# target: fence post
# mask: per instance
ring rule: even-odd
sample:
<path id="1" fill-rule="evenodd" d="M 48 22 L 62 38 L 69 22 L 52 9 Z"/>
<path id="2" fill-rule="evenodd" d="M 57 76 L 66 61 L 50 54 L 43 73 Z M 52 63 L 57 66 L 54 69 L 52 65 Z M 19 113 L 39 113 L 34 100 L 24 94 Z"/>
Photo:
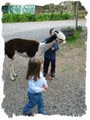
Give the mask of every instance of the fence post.
<path id="1" fill-rule="evenodd" d="M 80 2 L 76 1 L 76 22 L 75 31 L 77 29 L 78 23 L 78 11 L 79 3 Z"/>

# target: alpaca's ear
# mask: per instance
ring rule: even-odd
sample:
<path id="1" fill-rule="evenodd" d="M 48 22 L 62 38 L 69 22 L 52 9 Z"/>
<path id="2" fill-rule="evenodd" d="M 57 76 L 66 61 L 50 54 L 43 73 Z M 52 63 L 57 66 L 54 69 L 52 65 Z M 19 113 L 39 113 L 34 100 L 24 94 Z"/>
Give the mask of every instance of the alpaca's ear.
<path id="1" fill-rule="evenodd" d="M 59 33 L 59 31 L 55 30 L 55 33 Z"/>
<path id="2" fill-rule="evenodd" d="M 59 32 L 58 31 L 54 31 L 54 34 L 57 36 Z"/>

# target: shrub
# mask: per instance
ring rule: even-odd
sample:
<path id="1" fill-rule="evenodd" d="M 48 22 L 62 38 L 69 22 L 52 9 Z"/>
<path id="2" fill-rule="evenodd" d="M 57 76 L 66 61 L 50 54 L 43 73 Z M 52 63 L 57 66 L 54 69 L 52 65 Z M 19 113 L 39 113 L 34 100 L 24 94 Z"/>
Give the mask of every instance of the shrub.
<path id="1" fill-rule="evenodd" d="M 65 12 L 64 14 L 63 12 L 63 19 L 66 19 L 64 20 L 69 19 L 74 16 L 72 15 L 74 14 Z"/>
<path id="2" fill-rule="evenodd" d="M 73 15 L 73 14 L 65 12 L 63 14 L 57 13 L 59 12 L 55 12 L 53 13 L 41 13 L 36 16 L 36 21 L 44 21 L 57 20 L 64 20 L 69 19 L 74 16 Z"/>
<path id="3" fill-rule="evenodd" d="M 21 14 L 3 14 L 2 21 L 4 23 L 8 22 L 6 23 L 10 22 L 8 23 L 15 22 L 22 22 L 37 21 L 43 21 L 58 20 L 63 20 L 70 19 L 72 16 L 72 14 L 70 13 L 63 12 L 65 13 L 61 14 L 59 12 L 56 12 L 52 13 L 41 13 L 37 15 L 27 14 L 29 13 Z"/>
<path id="4" fill-rule="evenodd" d="M 15 22 L 25 22 L 32 21 L 36 21 L 35 15 L 29 14 L 3 14 L 2 21 L 4 23 L 8 22 L 6 23 L 10 22 L 8 23 Z"/>
<path id="5" fill-rule="evenodd" d="M 36 21 L 49 21 L 51 18 L 51 13 L 41 13 L 37 15 L 36 16 Z"/>
<path id="6" fill-rule="evenodd" d="M 62 20 L 62 14 L 58 13 L 52 13 L 51 20 Z"/>
<path id="7" fill-rule="evenodd" d="M 83 30 L 82 27 L 78 26 L 80 27 L 76 27 L 78 28 L 76 29 L 72 38 L 68 38 L 65 40 L 69 43 L 75 43 L 77 39 L 78 39 L 80 35 Z"/>
<path id="8" fill-rule="evenodd" d="M 10 15 L 8 14 L 3 14 L 2 21 L 3 23 L 7 23 L 6 22 L 8 23 L 10 20 Z"/>
<path id="9" fill-rule="evenodd" d="M 66 28 L 62 28 L 61 31 L 65 34 L 66 38 L 72 38 L 74 34 L 75 30 L 74 28 L 68 27 Z"/>

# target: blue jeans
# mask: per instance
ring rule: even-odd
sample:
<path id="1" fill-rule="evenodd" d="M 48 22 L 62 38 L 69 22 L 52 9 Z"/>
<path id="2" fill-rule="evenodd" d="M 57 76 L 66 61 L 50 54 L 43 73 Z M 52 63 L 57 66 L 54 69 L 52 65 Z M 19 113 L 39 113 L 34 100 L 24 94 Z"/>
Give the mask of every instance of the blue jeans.
<path id="1" fill-rule="evenodd" d="M 27 114 L 31 113 L 30 109 L 31 111 L 31 107 L 32 109 L 36 104 L 38 108 L 38 113 L 41 114 L 45 114 L 44 107 L 44 101 L 43 94 L 41 93 L 35 93 L 33 94 L 28 92 L 28 99 L 29 99 L 28 103 L 24 106 L 23 111 L 24 114 L 29 115 Z"/>

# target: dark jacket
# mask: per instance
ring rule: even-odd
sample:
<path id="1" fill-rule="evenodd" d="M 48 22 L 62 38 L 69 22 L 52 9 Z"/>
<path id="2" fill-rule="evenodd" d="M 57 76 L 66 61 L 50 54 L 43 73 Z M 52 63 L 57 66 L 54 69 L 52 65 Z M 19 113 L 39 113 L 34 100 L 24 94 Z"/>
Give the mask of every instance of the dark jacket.
<path id="1" fill-rule="evenodd" d="M 52 50 L 51 48 L 45 52 L 44 57 L 45 58 L 52 59 L 56 59 L 56 51 L 59 50 L 59 46 L 56 42 L 52 47 L 56 48 L 54 49 L 56 50 Z M 48 41 L 49 38 L 47 38 L 43 41 L 45 42 Z"/>

